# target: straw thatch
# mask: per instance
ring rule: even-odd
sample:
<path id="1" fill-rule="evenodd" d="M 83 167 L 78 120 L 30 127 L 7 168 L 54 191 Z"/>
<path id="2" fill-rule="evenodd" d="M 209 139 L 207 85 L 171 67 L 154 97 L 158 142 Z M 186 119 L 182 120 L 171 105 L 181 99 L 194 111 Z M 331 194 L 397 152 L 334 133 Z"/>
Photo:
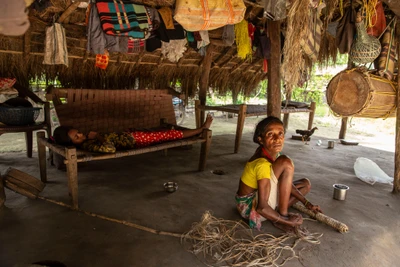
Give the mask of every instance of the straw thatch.
<path id="1" fill-rule="evenodd" d="M 31 26 L 24 36 L 15 37 L 0 35 L 0 76 L 14 76 L 22 84 L 27 86 L 31 82 L 38 79 L 50 81 L 59 80 L 64 87 L 83 88 L 98 88 L 117 89 L 138 87 L 143 88 L 162 88 L 176 84 L 180 84 L 181 90 L 189 96 L 195 96 L 198 89 L 198 82 L 203 70 L 203 56 L 194 50 L 189 48 L 178 62 L 174 63 L 163 57 L 160 48 L 153 52 L 144 52 L 128 54 L 116 53 L 111 53 L 109 65 L 105 71 L 94 67 L 95 55 L 89 54 L 86 50 L 87 39 L 85 22 L 86 8 L 77 8 L 72 11 L 69 16 L 65 16 L 66 10 L 82 1 L 56 0 L 50 0 L 51 5 L 39 12 L 30 8 L 29 15 Z M 212 88 L 221 94 L 231 91 L 235 95 L 240 93 L 248 96 L 255 91 L 260 81 L 268 78 L 263 69 L 263 60 L 253 55 L 252 59 L 243 60 L 237 57 L 237 45 L 225 46 L 222 41 L 222 28 L 209 32 L 211 43 L 214 47 L 213 52 L 209 83 Z M 307 1 L 300 0 L 290 2 L 288 18 L 283 24 L 287 27 L 282 29 L 285 38 L 283 53 L 284 66 L 285 72 L 283 76 L 287 83 L 286 87 L 289 91 L 298 84 L 299 79 L 308 77 L 313 63 L 303 56 L 299 44 L 304 34 L 301 30 L 307 21 Z M 58 65 L 43 65 L 45 28 L 61 18 L 65 29 L 69 58 L 69 67 Z M 344 7 L 349 4 L 351 0 L 325 0 L 326 6 L 321 15 L 323 25 L 321 43 L 317 64 L 325 66 L 330 62 L 335 62 L 338 50 L 334 41 L 335 37 L 328 33 L 327 28 L 330 23 L 338 20 Z M 256 25 L 265 26 L 266 20 L 263 7 L 254 0 L 244 0 L 247 7 L 245 15 L 245 19 Z M 363 0 L 353 0 L 353 6 L 359 7 L 363 5 Z"/>
<path id="2" fill-rule="evenodd" d="M 15 76 L 20 83 L 27 86 L 30 82 L 40 79 L 50 81 L 58 79 L 63 87 L 76 88 L 96 88 L 119 89 L 139 87 L 144 88 L 164 88 L 180 82 L 182 92 L 192 97 L 196 95 L 198 88 L 198 81 L 201 75 L 203 67 L 203 56 L 194 50 L 189 48 L 178 62 L 174 63 L 163 57 L 160 48 L 153 52 L 144 52 L 128 54 L 118 53 L 111 53 L 108 67 L 105 71 L 95 67 L 95 55 L 86 53 L 86 41 L 85 8 L 77 8 L 65 19 L 62 25 L 65 29 L 69 60 L 69 66 L 57 65 L 43 65 L 45 29 L 60 18 L 67 8 L 70 1 L 60 0 L 51 0 L 51 5 L 40 12 L 31 9 L 29 14 L 31 26 L 24 36 L 14 37 L 0 35 L 0 76 Z M 249 95 L 266 76 L 262 69 L 262 61 L 256 59 L 243 61 L 237 57 L 237 50 L 235 45 L 228 47 L 221 44 L 222 28 L 209 32 L 211 41 L 215 46 L 210 75 L 210 85 L 222 94 L 233 89 Z M 251 17 L 255 18 L 262 17 L 263 8 L 251 4 L 247 11 L 246 18 Z"/>

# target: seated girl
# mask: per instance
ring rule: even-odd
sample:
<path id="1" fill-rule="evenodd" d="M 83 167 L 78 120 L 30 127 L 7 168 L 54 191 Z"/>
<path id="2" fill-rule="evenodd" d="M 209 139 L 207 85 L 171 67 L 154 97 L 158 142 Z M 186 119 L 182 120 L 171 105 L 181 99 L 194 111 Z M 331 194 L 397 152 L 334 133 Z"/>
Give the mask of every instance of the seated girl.
<path id="1" fill-rule="evenodd" d="M 114 132 L 110 133 L 99 133 L 91 131 L 87 134 L 85 134 L 74 128 L 65 126 L 60 126 L 55 129 L 53 134 L 54 140 L 57 144 L 67 146 L 74 145 L 87 151 L 93 152 L 110 153 L 114 153 L 118 150 L 124 150 L 149 146 L 153 144 L 186 138 L 201 134 L 204 129 L 209 129 L 213 119 L 211 115 L 207 115 L 206 120 L 200 128 L 194 129 L 172 130 L 152 131 L 127 131 L 119 133 Z"/>
<path id="2" fill-rule="evenodd" d="M 259 145 L 254 154 L 246 164 L 239 182 L 239 186 L 236 197 L 237 208 L 243 218 L 248 219 L 250 227 L 260 229 L 262 220 L 270 220 L 276 227 L 285 231 L 293 231 L 295 227 L 301 225 L 303 221 L 302 215 L 288 212 L 288 208 L 298 201 L 302 202 L 308 209 L 317 212 L 322 212 L 319 206 L 311 204 L 304 196 L 310 191 L 311 185 L 310 181 L 305 178 L 293 182 L 294 165 L 291 159 L 284 155 L 280 155 L 284 144 L 284 129 L 282 121 L 278 118 L 269 116 L 258 123 L 252 141 Z"/>

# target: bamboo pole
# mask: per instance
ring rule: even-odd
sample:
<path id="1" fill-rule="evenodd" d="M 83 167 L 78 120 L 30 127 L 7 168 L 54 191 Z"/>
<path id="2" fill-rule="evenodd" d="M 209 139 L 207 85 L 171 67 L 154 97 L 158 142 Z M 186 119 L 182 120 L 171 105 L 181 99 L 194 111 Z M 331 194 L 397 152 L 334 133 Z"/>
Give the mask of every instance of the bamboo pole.
<path id="1" fill-rule="evenodd" d="M 397 99 L 396 118 L 396 126 L 395 147 L 395 157 L 394 159 L 395 163 L 394 176 L 393 191 L 391 192 L 398 194 L 400 191 L 400 57 L 397 62 L 398 63 L 397 78 L 397 96 L 396 101 Z M 396 30 L 397 50 L 397 54 L 399 57 L 400 53 L 400 20 L 397 20 Z"/>

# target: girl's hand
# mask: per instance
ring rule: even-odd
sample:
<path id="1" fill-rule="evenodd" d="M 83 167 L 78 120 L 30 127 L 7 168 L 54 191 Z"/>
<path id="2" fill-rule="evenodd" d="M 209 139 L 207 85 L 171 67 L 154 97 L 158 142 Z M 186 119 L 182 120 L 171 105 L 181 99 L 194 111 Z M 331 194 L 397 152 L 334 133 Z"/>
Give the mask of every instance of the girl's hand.
<path id="1" fill-rule="evenodd" d="M 312 203 L 308 202 L 306 206 L 306 208 L 312 211 L 317 212 L 323 213 L 319 205 L 313 205 Z"/>

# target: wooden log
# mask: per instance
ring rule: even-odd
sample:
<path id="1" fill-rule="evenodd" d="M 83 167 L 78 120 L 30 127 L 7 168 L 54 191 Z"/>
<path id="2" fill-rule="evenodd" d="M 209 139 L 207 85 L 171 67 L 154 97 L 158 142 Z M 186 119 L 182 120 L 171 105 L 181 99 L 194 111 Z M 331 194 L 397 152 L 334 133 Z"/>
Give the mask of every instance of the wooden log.
<path id="1" fill-rule="evenodd" d="M 281 114 L 281 87 L 280 70 L 281 56 L 281 52 L 280 21 L 272 21 L 268 20 L 267 27 L 271 41 L 271 58 L 269 62 L 268 79 L 268 90 L 267 97 L 268 101 L 267 108 L 267 114 L 270 116 L 274 116 L 279 118 Z"/>
<path id="2" fill-rule="evenodd" d="M 19 193 L 31 199 L 36 199 L 37 197 L 37 195 L 23 188 L 19 187 L 19 186 L 14 184 L 7 180 L 4 181 L 4 186 L 17 193 Z"/>
<path id="3" fill-rule="evenodd" d="M 1 175 L 0 176 L 0 208 L 2 208 L 3 207 L 6 200 L 6 197 L 4 187 L 4 181 Z"/>
<path id="4" fill-rule="evenodd" d="M 244 122 L 246 117 L 247 105 L 243 104 L 239 106 L 239 113 L 237 123 L 237 127 L 236 131 L 235 142 L 234 153 L 238 153 L 241 139 L 244 126 Z"/>
<path id="5" fill-rule="evenodd" d="M 31 191 L 39 193 L 40 192 L 44 189 L 45 185 L 45 184 L 38 179 L 28 174 L 17 169 L 11 168 L 9 168 L 6 172 L 3 178 L 5 180 L 17 185 L 21 186 L 21 187 Z"/>
<path id="6" fill-rule="evenodd" d="M 327 225 L 332 227 L 342 233 L 348 232 L 349 230 L 348 226 L 347 225 L 328 216 L 319 212 L 315 213 L 312 211 L 308 209 L 303 205 L 298 202 L 292 206 L 292 207 L 308 215 L 312 218 L 317 220 Z"/>
<path id="7" fill-rule="evenodd" d="M 398 66 L 397 85 L 396 104 L 397 102 L 396 113 L 396 134 L 395 141 L 395 167 L 394 172 L 393 193 L 399 193 L 400 191 L 400 60 L 397 61 Z M 396 33 L 395 37 L 397 41 L 397 55 L 400 55 L 400 21 L 398 18 L 396 28 Z"/>

